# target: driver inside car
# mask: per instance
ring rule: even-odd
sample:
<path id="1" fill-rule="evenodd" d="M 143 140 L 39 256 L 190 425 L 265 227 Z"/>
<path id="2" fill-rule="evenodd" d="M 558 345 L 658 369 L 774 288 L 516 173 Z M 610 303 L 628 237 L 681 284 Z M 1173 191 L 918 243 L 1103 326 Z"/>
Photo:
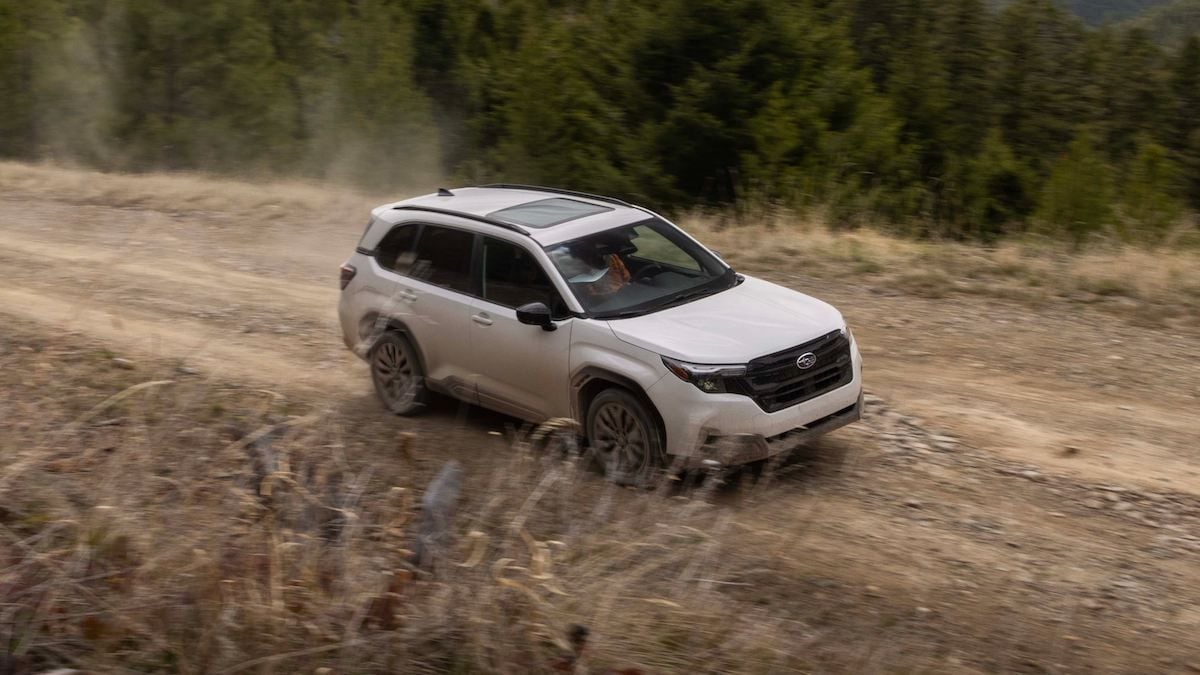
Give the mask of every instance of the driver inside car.
<path id="1" fill-rule="evenodd" d="M 551 253 L 559 261 L 560 269 L 569 270 L 569 282 L 576 284 L 587 294 L 594 297 L 604 297 L 614 294 L 630 283 L 632 274 L 617 252 L 603 253 L 596 249 L 590 247 L 582 250 L 578 248 L 559 248 Z"/>

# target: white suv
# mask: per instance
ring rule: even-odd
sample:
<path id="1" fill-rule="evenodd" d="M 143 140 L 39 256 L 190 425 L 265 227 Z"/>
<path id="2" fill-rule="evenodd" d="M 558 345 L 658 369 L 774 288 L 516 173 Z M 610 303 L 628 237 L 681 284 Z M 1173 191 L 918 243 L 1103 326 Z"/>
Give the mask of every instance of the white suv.
<path id="1" fill-rule="evenodd" d="M 418 411 L 432 390 L 534 422 L 555 418 L 578 419 L 583 437 L 614 481 L 644 485 L 669 467 L 744 463 L 775 455 L 859 419 L 862 406 L 860 353 L 839 311 L 822 301 L 734 271 L 720 257 L 659 215 L 615 199 L 553 189 L 504 184 L 450 190 L 377 207 L 353 256 L 342 268 L 339 314 L 346 344 L 369 363 L 376 391 L 386 407 L 399 415 Z"/>

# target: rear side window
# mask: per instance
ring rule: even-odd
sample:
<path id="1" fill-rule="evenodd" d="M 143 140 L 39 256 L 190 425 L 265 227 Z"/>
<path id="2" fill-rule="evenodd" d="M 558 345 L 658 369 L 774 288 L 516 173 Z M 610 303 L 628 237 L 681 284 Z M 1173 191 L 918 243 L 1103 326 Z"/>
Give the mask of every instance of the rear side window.
<path id="1" fill-rule="evenodd" d="M 399 274 L 407 274 L 412 266 L 415 257 L 414 246 L 419 228 L 416 224 L 406 224 L 393 227 L 380 242 L 376 250 L 376 260 L 380 266 Z"/>
<path id="2" fill-rule="evenodd" d="M 510 242 L 485 237 L 483 246 L 482 295 L 485 300 L 510 308 L 515 308 L 534 302 L 541 302 L 547 305 L 555 315 L 562 315 L 566 310 L 564 303 L 540 264 L 527 250 Z"/>
<path id="3" fill-rule="evenodd" d="M 437 285 L 465 293 L 470 292 L 470 271 L 474 234 L 459 230 L 435 226 L 426 225 L 417 244 L 414 263 L 409 276 Z"/>

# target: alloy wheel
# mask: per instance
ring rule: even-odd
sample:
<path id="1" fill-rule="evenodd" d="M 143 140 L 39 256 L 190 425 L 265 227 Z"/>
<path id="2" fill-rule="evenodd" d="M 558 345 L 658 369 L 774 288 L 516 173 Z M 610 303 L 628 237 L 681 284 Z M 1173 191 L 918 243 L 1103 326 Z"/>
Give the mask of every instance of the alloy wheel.
<path id="1" fill-rule="evenodd" d="M 400 409 L 408 405 L 413 399 L 418 382 L 411 358 L 404 346 L 396 341 L 387 341 L 380 345 L 373 358 L 372 368 L 381 396 L 388 407 L 394 410 Z"/>
<path id="2" fill-rule="evenodd" d="M 650 461 L 649 431 L 638 416 L 631 410 L 619 402 L 607 402 L 596 411 L 592 434 L 592 442 L 595 450 L 606 467 L 616 476 L 632 477 L 637 476 L 646 470 Z"/>

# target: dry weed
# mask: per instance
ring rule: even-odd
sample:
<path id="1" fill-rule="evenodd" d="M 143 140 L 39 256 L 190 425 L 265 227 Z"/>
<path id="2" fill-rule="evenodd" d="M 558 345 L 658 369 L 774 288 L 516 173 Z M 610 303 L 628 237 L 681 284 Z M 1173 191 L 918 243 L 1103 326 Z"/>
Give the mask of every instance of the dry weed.
<path id="1" fill-rule="evenodd" d="M 641 493 L 604 484 L 569 443 L 526 437 L 471 477 L 447 555 L 430 570 L 412 568 L 410 538 L 424 481 L 393 482 L 404 473 L 347 454 L 343 424 L 327 411 L 289 417 L 278 393 L 154 376 L 165 367 L 113 368 L 109 354 L 51 344 L 42 352 L 10 351 L 2 357 L 7 373 L 26 373 L 0 396 L 0 624 L 11 628 L 6 649 L 32 667 L 196 673 L 283 672 L 324 667 L 336 672 L 553 672 L 560 666 L 586 673 L 628 667 L 653 672 L 760 672 L 805 668 L 812 636 L 796 618 L 776 615 L 756 600 L 764 570 L 780 568 L 780 551 L 746 546 L 732 512 L 712 505 L 713 480 L 693 492 Z M 569 638 L 571 625 L 587 626 L 590 636 L 581 654 Z"/>

